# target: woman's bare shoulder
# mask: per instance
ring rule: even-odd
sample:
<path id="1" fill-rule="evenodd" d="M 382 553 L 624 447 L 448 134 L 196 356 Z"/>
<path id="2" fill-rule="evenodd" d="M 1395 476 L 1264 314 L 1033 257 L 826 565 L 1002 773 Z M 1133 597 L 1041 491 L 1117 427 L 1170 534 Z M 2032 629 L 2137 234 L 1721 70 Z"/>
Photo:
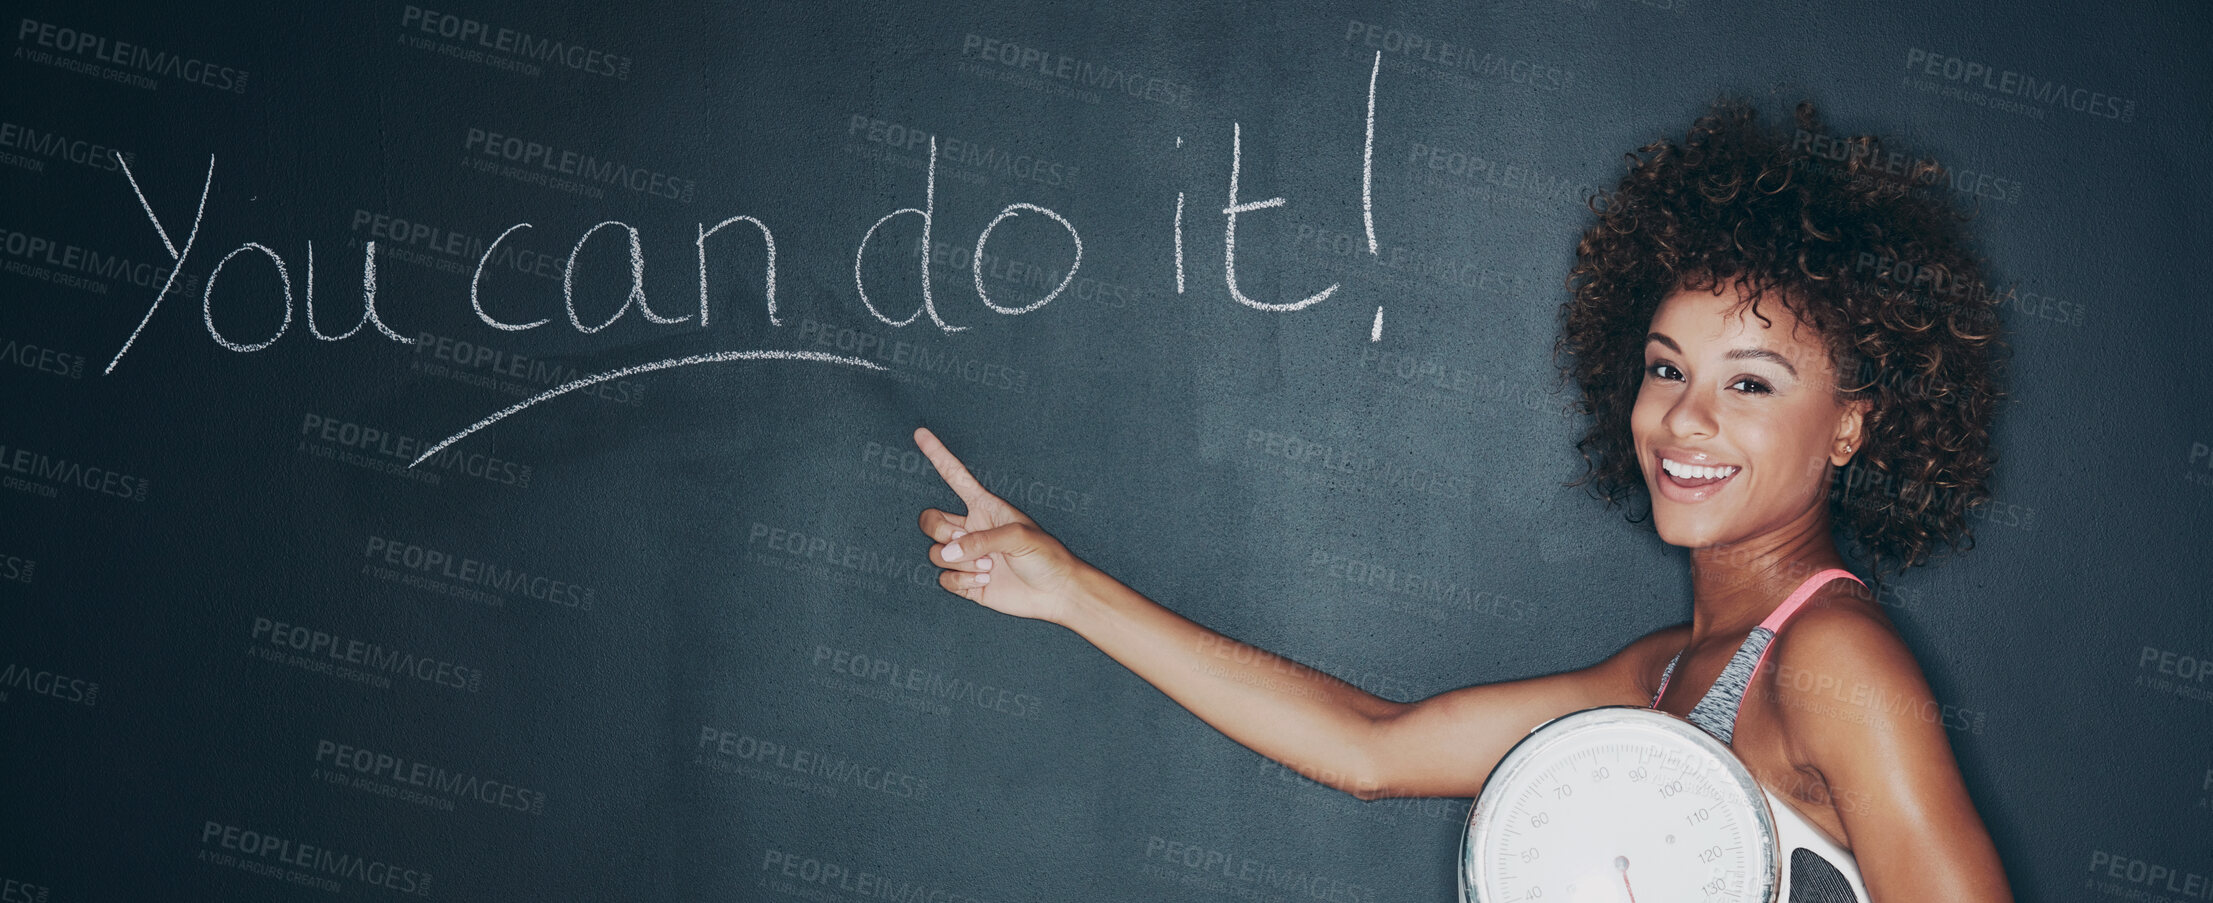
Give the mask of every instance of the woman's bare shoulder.
<path id="1" fill-rule="evenodd" d="M 1825 748 L 1828 755 L 1883 746 L 1903 734 L 1931 734 L 1941 739 L 1942 730 L 1928 714 L 1936 708 L 1933 693 L 1914 654 L 1881 610 L 1865 600 L 1841 599 L 1834 604 L 1810 605 L 1793 616 L 1773 642 L 1768 663 L 1772 671 L 1759 681 L 1771 690 L 1781 719 L 1803 753 L 1817 756 L 1815 748 Z"/>
<path id="2" fill-rule="evenodd" d="M 2003 868 L 1965 785 L 1948 740 L 1946 707 L 1936 700 L 1914 655 L 1880 610 L 1863 599 L 1812 608 L 1799 612 L 1779 634 L 1769 662 L 1775 670 L 1759 682 L 1774 689 L 1775 712 L 1795 766 L 1818 773 L 1831 799 L 1859 801 L 1835 810 L 1870 888 L 1940 888 L 1933 899 L 2008 899 Z"/>
<path id="3" fill-rule="evenodd" d="M 1863 682 L 1922 681 L 1922 673 L 1914 656 L 1885 613 L 1876 604 L 1845 592 L 1823 593 L 1792 616 L 1773 641 L 1770 655 L 1780 674 L 1787 669 L 1806 671 L 1814 683 Z M 1793 686 L 1803 681 L 1788 680 Z"/>

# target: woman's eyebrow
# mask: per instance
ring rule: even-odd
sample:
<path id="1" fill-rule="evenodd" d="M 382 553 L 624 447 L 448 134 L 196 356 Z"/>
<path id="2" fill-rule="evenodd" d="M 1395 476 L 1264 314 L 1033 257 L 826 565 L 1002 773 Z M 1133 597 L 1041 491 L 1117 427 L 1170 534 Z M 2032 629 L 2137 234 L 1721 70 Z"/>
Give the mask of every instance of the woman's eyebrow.
<path id="1" fill-rule="evenodd" d="M 1771 350 L 1751 348 L 1739 348 L 1728 352 L 1723 356 L 1729 360 L 1757 359 L 1770 361 L 1781 366 L 1794 378 L 1800 378 L 1796 368 L 1785 356 Z M 1679 354 L 1683 351 L 1676 342 L 1664 334 L 1655 331 L 1647 333 L 1647 343 L 1656 342 Z"/>
<path id="2" fill-rule="evenodd" d="M 1794 378 L 1798 378 L 1798 373 L 1789 360 L 1779 353 L 1765 349 L 1740 348 L 1729 351 L 1725 354 L 1725 358 L 1731 360 L 1756 359 L 1771 361 L 1781 366 Z"/>

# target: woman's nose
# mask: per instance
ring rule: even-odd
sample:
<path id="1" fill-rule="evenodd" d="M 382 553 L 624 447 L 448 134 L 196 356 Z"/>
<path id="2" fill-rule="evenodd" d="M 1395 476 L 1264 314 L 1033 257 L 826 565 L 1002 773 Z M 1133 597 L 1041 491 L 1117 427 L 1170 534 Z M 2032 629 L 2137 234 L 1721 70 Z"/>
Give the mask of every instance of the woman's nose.
<path id="1" fill-rule="evenodd" d="M 1717 427 L 1711 407 L 1711 399 L 1698 386 L 1688 386 L 1684 392 L 1679 393 L 1663 419 L 1663 425 L 1674 435 L 1685 438 L 1710 437 L 1715 434 Z"/>

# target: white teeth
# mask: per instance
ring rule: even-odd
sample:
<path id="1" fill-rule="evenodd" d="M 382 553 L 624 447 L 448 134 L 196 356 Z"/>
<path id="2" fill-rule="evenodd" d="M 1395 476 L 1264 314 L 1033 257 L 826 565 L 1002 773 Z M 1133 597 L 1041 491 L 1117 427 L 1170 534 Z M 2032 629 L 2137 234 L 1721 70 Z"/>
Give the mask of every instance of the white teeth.
<path id="1" fill-rule="evenodd" d="M 1664 470 L 1670 474 L 1683 479 L 1714 479 L 1731 475 L 1741 468 L 1734 466 L 1706 466 L 1685 464 L 1662 457 L 1661 463 Z"/>

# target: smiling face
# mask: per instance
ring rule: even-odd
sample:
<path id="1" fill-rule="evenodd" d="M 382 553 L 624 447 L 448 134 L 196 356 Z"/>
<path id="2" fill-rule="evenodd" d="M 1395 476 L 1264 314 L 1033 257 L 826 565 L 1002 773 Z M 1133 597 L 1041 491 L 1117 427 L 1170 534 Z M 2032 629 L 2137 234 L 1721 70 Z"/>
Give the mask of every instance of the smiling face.
<path id="1" fill-rule="evenodd" d="M 1709 289 L 1678 290 L 1662 301 L 1650 325 L 1644 351 L 1645 370 L 1631 416 L 1631 429 L 1661 539 L 1673 545 L 1695 548 L 1729 545 L 1766 536 L 1798 533 L 1825 525 L 1831 467 L 1846 464 L 1857 446 L 1864 402 L 1846 402 L 1838 398 L 1835 368 L 1819 334 L 1771 297 L 1761 299 L 1760 316 L 1754 316 L 1736 287 L 1725 285 L 1718 294 Z"/>

